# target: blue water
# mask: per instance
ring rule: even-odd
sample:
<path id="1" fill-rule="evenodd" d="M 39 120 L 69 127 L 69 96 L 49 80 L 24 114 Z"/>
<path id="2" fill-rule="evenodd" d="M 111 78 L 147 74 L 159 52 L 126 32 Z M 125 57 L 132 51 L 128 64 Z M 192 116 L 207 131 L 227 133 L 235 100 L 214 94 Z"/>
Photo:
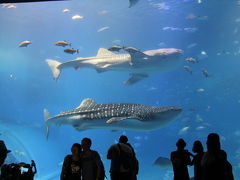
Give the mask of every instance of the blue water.
<path id="1" fill-rule="evenodd" d="M 65 155 L 69 153 L 72 143 L 78 142 L 85 136 L 92 138 L 93 142 L 93 149 L 97 150 L 101 155 L 107 170 L 109 169 L 109 161 L 105 159 L 108 147 L 116 141 L 121 134 L 126 134 L 135 148 L 140 162 L 139 180 L 172 179 L 172 169 L 164 170 L 151 165 L 158 156 L 169 157 L 170 152 L 175 150 L 175 143 L 180 136 L 188 142 L 187 148 L 191 150 L 193 142 L 197 139 L 201 140 L 205 145 L 206 137 L 209 132 L 215 132 L 220 133 L 222 141 L 222 148 L 227 151 L 228 157 L 234 168 L 235 179 L 240 179 L 240 128 L 239 124 L 240 110 L 240 63 L 239 59 L 240 41 L 240 3 L 235 0 L 199 0 L 140 0 L 133 8 L 128 8 L 129 4 L 128 0 L 72 0 L 74 1 L 17 4 L 17 8 L 9 9 L 4 7 L 0 9 L 0 106 L 0 138 L 4 139 L 9 149 L 13 151 L 12 160 L 29 162 L 34 158 L 38 167 L 37 179 L 59 179 L 61 164 Z M 87 130 L 80 133 L 70 126 L 52 127 L 48 141 L 45 137 L 45 126 L 43 116 L 43 109 L 47 108 L 53 116 L 63 110 L 69 110 L 78 106 L 82 100 L 89 97 L 99 102 L 119 102 L 136 103 L 159 106 L 170 105 L 181 106 L 185 109 L 176 120 L 163 128 L 152 132 L 139 132 L 129 131 L 111 132 L 107 130 Z M 65 62 L 80 57 L 95 56 L 99 47 L 106 48 L 115 44 L 135 47 L 141 50 L 146 50 L 170 47 L 184 49 L 183 65 L 173 71 L 149 77 L 131 86 L 127 86 L 122 83 L 128 79 L 128 73 L 114 72 L 97 73 L 94 69 L 83 69 L 76 71 L 72 69 L 63 70 L 58 82 L 53 81 L 51 72 L 45 61 L 47 59 L 55 59 L 61 62 Z M 63 48 L 52 45 L 58 40 L 66 40 L 72 43 L 73 47 L 80 50 L 80 54 L 71 55 L 63 52 Z M 29 40 L 33 43 L 26 48 L 18 48 L 19 43 L 25 40 Z M 192 64 L 184 61 L 188 57 L 199 58 L 200 63 Z M 192 75 L 183 69 L 184 64 L 190 66 L 194 69 Z M 206 68 L 212 77 L 205 78 L 200 70 Z M 72 16 L 78 14 L 85 17 L 80 20 L 72 20 Z M 100 32 L 96 31 L 105 26 L 109 26 L 107 30 Z M 66 8 L 70 9 L 68 13 L 61 12 Z M 195 15 L 192 19 L 186 18 L 190 14 Z M 189 127 L 185 132 L 180 131 L 185 127 Z M 206 52 L 207 56 L 201 55 L 202 51 Z M 197 92 L 200 87 L 205 92 Z M 104 10 L 108 13 L 98 14 Z"/>

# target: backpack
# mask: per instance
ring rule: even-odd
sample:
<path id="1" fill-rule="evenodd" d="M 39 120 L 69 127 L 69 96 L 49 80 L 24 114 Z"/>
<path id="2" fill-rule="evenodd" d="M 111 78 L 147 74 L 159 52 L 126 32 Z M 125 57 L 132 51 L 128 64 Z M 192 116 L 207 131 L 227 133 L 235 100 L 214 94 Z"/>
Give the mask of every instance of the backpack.
<path id="1" fill-rule="evenodd" d="M 132 156 L 128 153 L 122 150 L 121 145 L 119 144 L 117 144 L 120 152 L 119 159 L 119 163 L 120 167 L 119 168 L 122 166 L 125 170 L 130 170 L 132 166 L 131 167 L 132 163 Z"/>
<path id="2" fill-rule="evenodd" d="M 224 173 L 226 178 L 226 180 L 234 180 L 234 178 L 232 170 L 232 166 L 229 161 L 226 160 L 225 165 Z"/>
<path id="3" fill-rule="evenodd" d="M 105 168 L 103 163 L 100 157 L 100 170 L 101 168 L 100 177 L 99 176 L 98 180 L 105 180 L 103 179 L 107 178 L 105 172 Z M 92 151 L 93 155 L 92 159 L 94 160 L 92 161 L 95 161 L 97 156 L 99 156 L 97 152 L 96 151 Z M 96 172 L 97 170 L 97 164 L 96 166 Z"/>

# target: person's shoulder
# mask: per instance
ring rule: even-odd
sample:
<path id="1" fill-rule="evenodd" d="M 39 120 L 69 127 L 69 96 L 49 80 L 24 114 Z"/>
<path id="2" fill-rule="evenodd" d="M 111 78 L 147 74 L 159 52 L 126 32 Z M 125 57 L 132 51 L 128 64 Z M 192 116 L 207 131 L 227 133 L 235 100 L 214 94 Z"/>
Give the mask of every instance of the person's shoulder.
<path id="1" fill-rule="evenodd" d="M 225 155 L 227 154 L 226 151 L 222 150 L 220 150 L 221 155 L 222 154 L 226 154 Z"/>
<path id="2" fill-rule="evenodd" d="M 227 158 L 227 154 L 224 150 L 220 150 L 219 154 L 222 158 L 226 159 Z"/>
<path id="3" fill-rule="evenodd" d="M 118 144 L 114 144 L 110 146 L 110 149 L 114 149 L 118 148 Z"/>
<path id="4" fill-rule="evenodd" d="M 67 160 L 67 162 L 71 160 L 72 159 L 72 155 L 68 154 L 70 155 L 65 156 L 64 161 L 66 162 Z"/>
<path id="5" fill-rule="evenodd" d="M 98 152 L 94 150 L 91 150 L 92 154 L 95 156 L 100 156 Z"/>
<path id="6" fill-rule="evenodd" d="M 178 154 L 178 151 L 172 151 L 171 154 L 172 155 Z"/>

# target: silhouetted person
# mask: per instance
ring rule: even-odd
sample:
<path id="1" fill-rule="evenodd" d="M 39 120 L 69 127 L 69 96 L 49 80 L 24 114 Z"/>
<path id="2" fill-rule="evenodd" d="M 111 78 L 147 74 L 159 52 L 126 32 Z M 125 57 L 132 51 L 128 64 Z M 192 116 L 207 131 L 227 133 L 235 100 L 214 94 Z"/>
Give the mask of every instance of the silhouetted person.
<path id="1" fill-rule="evenodd" d="M 88 138 L 83 138 L 81 143 L 82 145 L 83 151 L 81 155 L 82 169 L 82 176 L 83 180 L 99 180 L 104 179 L 105 176 L 104 167 L 100 157 L 97 151 L 95 151 L 91 150 L 92 141 Z"/>
<path id="2" fill-rule="evenodd" d="M 121 136 L 119 139 L 119 143 L 113 145 L 109 148 L 107 156 L 107 159 L 111 160 L 111 165 L 110 170 L 111 180 L 131 180 L 135 178 L 136 178 L 136 171 L 138 171 L 136 167 L 133 167 L 137 164 L 134 164 L 134 155 L 133 148 L 127 144 L 128 140 L 129 139 L 125 136 Z"/>
<path id="3" fill-rule="evenodd" d="M 225 151 L 221 150 L 220 138 L 218 134 L 214 133 L 212 133 L 208 135 L 207 144 L 207 151 L 208 152 L 204 153 L 201 163 L 201 164 L 203 168 L 203 180 L 233 180 L 232 168 L 231 164 L 227 161 L 227 155 Z"/>
<path id="4" fill-rule="evenodd" d="M 183 139 L 179 139 L 177 143 L 176 142 L 177 149 L 178 150 L 171 153 L 171 158 L 170 158 L 172 162 L 174 174 L 174 180 L 190 180 L 188 171 L 188 167 L 187 166 L 191 164 L 190 154 L 187 149 L 185 151 L 186 143 Z"/>
<path id="5" fill-rule="evenodd" d="M 73 143 L 71 150 L 72 154 L 71 155 L 67 155 L 64 160 L 62 168 L 61 176 L 61 180 L 81 180 L 81 162 L 80 155 L 82 151 L 82 148 L 80 144 L 76 143 L 74 145 Z"/>
<path id="6" fill-rule="evenodd" d="M 137 180 L 137 176 L 139 171 L 139 162 L 136 156 L 135 150 L 134 149 L 131 145 L 130 143 L 126 143 L 126 145 L 127 145 L 132 149 L 133 155 L 133 160 L 132 167 L 131 172 L 132 170 L 132 176 L 131 180 Z"/>
<path id="7" fill-rule="evenodd" d="M 201 161 L 203 157 L 204 153 L 204 151 L 202 143 L 199 141 L 195 141 L 193 147 L 192 151 L 197 154 L 193 155 L 191 156 L 193 156 L 192 165 L 194 165 L 194 180 L 202 180 L 202 176 L 203 170 L 202 171 Z"/>
<path id="8" fill-rule="evenodd" d="M 5 141 L 0 140 L 0 168 L 4 163 L 5 159 L 7 158 L 7 154 L 11 152 L 12 151 L 8 150 L 4 142 Z"/>

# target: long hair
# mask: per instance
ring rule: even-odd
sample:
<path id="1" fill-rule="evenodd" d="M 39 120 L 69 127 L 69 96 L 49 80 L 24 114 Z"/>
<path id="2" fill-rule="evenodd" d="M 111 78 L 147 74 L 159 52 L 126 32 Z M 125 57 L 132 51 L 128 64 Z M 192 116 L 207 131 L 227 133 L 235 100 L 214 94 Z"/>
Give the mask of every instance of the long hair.
<path id="1" fill-rule="evenodd" d="M 215 152 L 221 150 L 220 138 L 218 134 L 214 133 L 211 133 L 208 135 L 207 144 L 208 151 L 213 152 Z"/>

